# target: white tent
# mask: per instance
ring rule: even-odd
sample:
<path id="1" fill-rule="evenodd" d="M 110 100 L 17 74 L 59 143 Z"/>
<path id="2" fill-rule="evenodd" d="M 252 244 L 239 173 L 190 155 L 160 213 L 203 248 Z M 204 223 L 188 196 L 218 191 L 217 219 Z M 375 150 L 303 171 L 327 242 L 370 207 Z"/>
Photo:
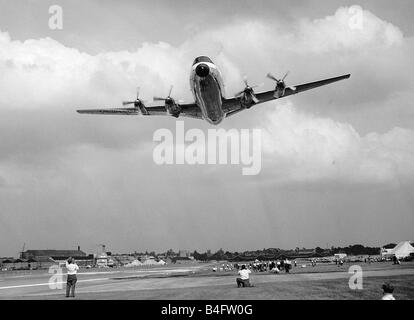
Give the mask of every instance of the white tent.
<path id="1" fill-rule="evenodd" d="M 154 258 L 150 258 L 148 259 L 147 259 L 141 264 L 146 265 L 156 265 L 157 263 Z"/>
<path id="2" fill-rule="evenodd" d="M 141 266 L 142 264 L 139 260 L 135 260 L 125 265 L 125 267 L 134 267 Z"/>
<path id="3" fill-rule="evenodd" d="M 414 253 L 414 248 L 410 243 L 409 241 L 402 241 L 394 248 L 389 252 L 386 254 L 395 255 L 398 259 L 407 257 L 408 256 L 412 253 Z"/>
<path id="4" fill-rule="evenodd" d="M 158 261 L 158 265 L 164 265 L 167 263 L 161 259 L 161 260 Z"/>

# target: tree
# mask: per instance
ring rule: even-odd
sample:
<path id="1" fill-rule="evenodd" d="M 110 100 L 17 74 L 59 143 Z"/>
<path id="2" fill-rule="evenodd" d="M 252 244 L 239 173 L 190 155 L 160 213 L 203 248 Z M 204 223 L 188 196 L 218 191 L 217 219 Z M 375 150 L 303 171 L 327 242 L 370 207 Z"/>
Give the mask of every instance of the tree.
<path id="1" fill-rule="evenodd" d="M 205 253 L 201 254 L 196 251 L 195 251 L 193 255 L 194 259 L 196 260 L 203 261 L 207 261 L 208 259 L 207 254 Z"/>
<path id="2" fill-rule="evenodd" d="M 325 250 L 319 247 L 317 247 L 316 246 L 315 251 L 317 254 L 322 254 L 324 251 Z"/>

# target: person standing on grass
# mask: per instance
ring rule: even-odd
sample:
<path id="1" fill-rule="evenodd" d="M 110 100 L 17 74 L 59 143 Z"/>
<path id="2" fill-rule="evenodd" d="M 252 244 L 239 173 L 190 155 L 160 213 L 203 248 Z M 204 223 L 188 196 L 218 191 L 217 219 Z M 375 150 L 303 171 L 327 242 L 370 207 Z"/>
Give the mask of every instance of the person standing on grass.
<path id="1" fill-rule="evenodd" d="M 284 262 L 285 272 L 288 273 L 289 273 L 290 265 L 290 261 L 286 258 Z"/>
<path id="2" fill-rule="evenodd" d="M 66 261 L 67 277 L 66 297 L 75 297 L 75 288 L 77 280 L 77 275 L 76 275 L 79 268 L 75 261 L 72 257 L 68 257 L 70 258 Z"/>

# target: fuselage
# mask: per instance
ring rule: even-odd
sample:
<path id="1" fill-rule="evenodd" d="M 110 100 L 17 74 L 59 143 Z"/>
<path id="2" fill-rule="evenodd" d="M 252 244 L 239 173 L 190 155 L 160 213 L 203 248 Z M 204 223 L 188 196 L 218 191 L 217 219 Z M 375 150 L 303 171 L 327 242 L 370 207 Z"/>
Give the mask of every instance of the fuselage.
<path id="1" fill-rule="evenodd" d="M 214 63 L 207 56 L 200 56 L 195 59 L 193 63 L 190 78 L 190 86 L 196 103 L 201 110 L 204 119 L 210 123 L 216 125 L 220 123 L 224 119 L 225 115 L 222 108 L 222 102 L 225 97 L 224 87 L 220 71 Z"/>

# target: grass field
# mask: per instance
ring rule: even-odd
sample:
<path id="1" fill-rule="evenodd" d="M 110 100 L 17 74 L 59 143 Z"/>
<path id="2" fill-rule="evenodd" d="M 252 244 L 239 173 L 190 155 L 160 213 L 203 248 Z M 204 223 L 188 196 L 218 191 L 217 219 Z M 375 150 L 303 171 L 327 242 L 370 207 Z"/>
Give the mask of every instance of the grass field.
<path id="1" fill-rule="evenodd" d="M 89 271 L 79 275 L 79 282 L 77 286 L 77 299 L 81 300 L 94 299 L 124 299 L 143 300 L 147 299 L 178 300 L 233 300 L 237 299 L 262 300 L 306 299 L 315 300 L 335 299 L 342 300 L 379 300 L 382 296 L 381 286 L 385 282 L 391 282 L 395 288 L 394 296 L 398 300 L 414 300 L 414 262 L 394 265 L 388 263 L 361 264 L 363 271 L 363 290 L 351 290 L 348 283 L 351 275 L 348 271 L 351 264 L 346 264 L 340 267 L 333 264 L 320 264 L 315 267 L 299 268 L 293 268 L 290 274 L 274 274 L 266 272 L 251 273 L 251 282 L 255 286 L 248 288 L 237 288 L 235 279 L 237 275 L 236 270 L 230 271 L 213 272 L 214 265 L 199 265 L 194 269 L 181 270 L 186 272 L 171 273 L 181 267 L 171 265 L 166 272 L 147 272 L 143 274 L 137 270 L 125 269 L 92 272 Z M 60 290 L 51 290 L 46 286 L 37 284 L 46 282 L 49 276 L 38 271 L 33 273 L 15 274 L 3 274 L 0 278 L 0 286 L 4 286 L 0 293 L 0 298 L 11 299 L 46 299 L 57 300 L 64 299 L 64 288 Z M 7 289 L 7 286 L 18 286 L 13 289 Z"/>
<path id="2" fill-rule="evenodd" d="M 268 273 L 256 273 L 251 276 L 254 287 L 246 288 L 237 288 L 235 281 L 235 272 L 230 272 L 218 274 L 207 271 L 200 273 L 170 277 L 158 280 L 162 287 L 163 280 L 167 280 L 164 288 L 148 289 L 139 289 L 141 279 L 133 279 L 128 281 L 128 285 L 136 285 L 136 289 L 105 292 L 86 292 L 79 295 L 76 299 L 136 299 L 140 300 L 151 299 L 171 299 L 186 300 L 190 299 L 211 300 L 231 300 L 235 299 L 264 300 L 302 299 L 321 300 L 330 299 L 344 300 L 376 300 L 381 299 L 382 295 L 381 287 L 384 281 L 391 282 L 395 288 L 394 296 L 398 300 L 414 300 L 414 275 L 390 275 L 378 277 L 374 276 L 363 277 L 363 290 L 351 290 L 348 285 L 349 277 L 344 272 L 349 266 L 340 268 L 330 265 L 326 265 L 306 270 L 300 268 L 294 269 L 292 274 L 269 275 Z M 412 270 L 412 265 L 394 266 L 387 264 L 372 264 L 365 267 L 366 272 L 373 272 L 394 270 L 399 271 L 404 269 Z M 62 299 L 62 296 L 47 296 L 46 299 Z M 324 279 L 325 276 L 338 277 L 337 279 Z M 189 283 L 195 284 L 191 287 L 185 287 Z"/>
<path id="3" fill-rule="evenodd" d="M 246 299 L 253 300 L 282 300 L 294 299 L 329 300 L 333 299 L 338 300 L 376 300 L 381 299 L 382 295 L 381 285 L 385 282 L 383 277 L 372 277 L 365 280 L 363 284 L 363 290 L 350 290 L 348 286 L 348 282 L 343 279 L 327 280 L 305 281 L 262 283 L 250 288 L 237 288 L 236 285 L 225 285 L 207 286 L 191 288 L 181 288 L 128 291 L 119 291 L 96 293 L 87 293 L 79 295 L 76 299 L 122 299 L 127 300 L 131 299 L 135 300 L 154 299 L 167 300 L 171 299 L 184 300 L 192 299 L 209 300 L 228 300 L 238 299 L 242 300 Z M 387 279 L 394 285 L 395 289 L 394 295 L 397 300 L 414 300 L 414 280 L 413 276 L 395 276 Z M 63 296 L 47 296 L 39 299 L 63 299 Z"/>

